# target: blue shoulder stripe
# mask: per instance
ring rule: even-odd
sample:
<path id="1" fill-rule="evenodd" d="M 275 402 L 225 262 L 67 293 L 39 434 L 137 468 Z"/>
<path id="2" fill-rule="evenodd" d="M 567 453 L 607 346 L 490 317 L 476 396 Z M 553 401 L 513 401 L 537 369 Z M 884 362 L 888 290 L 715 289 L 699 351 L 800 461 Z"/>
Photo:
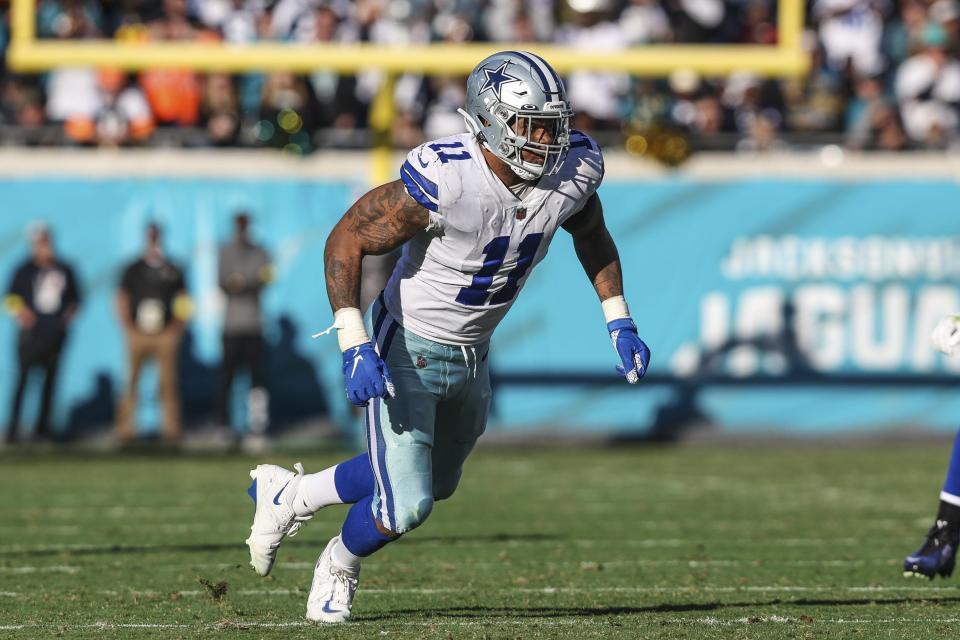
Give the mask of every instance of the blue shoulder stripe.
<path id="1" fill-rule="evenodd" d="M 421 205 L 431 211 L 438 212 L 438 204 L 429 198 L 420 187 L 409 175 L 406 171 L 401 170 L 401 178 L 405 185 L 406 189 L 410 196 L 414 198 Z"/>
<path id="2" fill-rule="evenodd" d="M 402 170 L 406 170 L 410 176 L 421 188 L 425 193 L 429 195 L 435 200 L 439 201 L 438 186 L 427 178 L 413 167 L 407 159 L 403 165 Z"/>

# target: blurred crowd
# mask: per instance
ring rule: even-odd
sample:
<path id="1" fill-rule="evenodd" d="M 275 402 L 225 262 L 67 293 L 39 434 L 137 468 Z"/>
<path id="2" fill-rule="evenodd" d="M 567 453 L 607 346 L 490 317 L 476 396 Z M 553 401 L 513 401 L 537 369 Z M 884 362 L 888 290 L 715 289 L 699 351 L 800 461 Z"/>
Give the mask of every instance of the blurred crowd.
<path id="1" fill-rule="evenodd" d="M 564 78 L 578 118 L 575 126 L 599 133 L 601 139 L 627 139 L 634 133 L 660 128 L 679 133 L 694 146 L 762 150 L 825 137 L 856 149 L 896 150 L 949 147 L 960 131 L 960 0 L 814 0 L 808 3 L 804 44 L 814 60 L 811 73 L 802 79 L 766 80 L 744 72 L 716 81 L 681 69 L 667 78 L 641 78 L 609 73 L 574 72 Z M 112 38 L 119 41 L 216 40 L 237 44 L 257 41 L 411 43 L 458 43 L 470 41 L 551 42 L 588 50 L 617 50 L 643 44 L 686 43 L 776 44 L 776 0 L 58 0 L 38 1 L 37 36 L 50 39 Z M 0 72 L 0 128 L 21 133 L 20 142 L 111 146 L 153 144 L 193 146 L 267 146 L 304 154 L 319 148 L 368 144 L 368 113 L 384 77 L 373 70 L 348 77 L 323 70 L 304 75 L 285 73 L 231 75 L 171 69 L 129 74 L 109 69 L 62 68 L 38 77 Z M 464 130 L 455 109 L 463 103 L 465 78 L 410 75 L 400 77 L 393 92 L 397 111 L 391 133 L 394 145 L 408 148 L 426 139 Z M 9 38 L 8 16 L 0 21 L 0 56 Z M 56 132 L 52 139 L 28 136 L 30 130 Z"/>

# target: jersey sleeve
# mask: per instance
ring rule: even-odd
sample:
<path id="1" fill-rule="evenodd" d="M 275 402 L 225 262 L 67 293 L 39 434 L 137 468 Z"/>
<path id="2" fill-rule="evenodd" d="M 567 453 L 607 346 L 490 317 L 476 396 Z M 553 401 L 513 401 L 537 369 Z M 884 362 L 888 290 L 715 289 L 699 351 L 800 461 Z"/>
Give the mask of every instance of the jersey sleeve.
<path id="1" fill-rule="evenodd" d="M 400 169 L 400 177 L 408 194 L 417 202 L 429 211 L 430 224 L 429 228 L 439 227 L 441 223 L 440 212 L 441 200 L 439 160 L 436 153 L 425 145 L 421 145 L 410 152 Z"/>
<path id="2" fill-rule="evenodd" d="M 571 141 L 567 159 L 562 170 L 563 190 L 568 192 L 577 202 L 561 220 L 561 224 L 578 213 L 601 184 L 605 171 L 602 151 L 598 143 L 590 136 L 574 129 L 571 133 Z"/>

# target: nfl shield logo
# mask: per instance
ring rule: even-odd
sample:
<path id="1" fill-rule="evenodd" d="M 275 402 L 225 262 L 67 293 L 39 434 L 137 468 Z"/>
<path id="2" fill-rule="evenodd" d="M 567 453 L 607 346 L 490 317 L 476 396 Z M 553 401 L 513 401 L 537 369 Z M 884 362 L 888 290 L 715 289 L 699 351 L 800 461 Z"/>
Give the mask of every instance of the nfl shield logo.
<path id="1" fill-rule="evenodd" d="M 527 210 L 525 207 L 518 207 L 516 210 L 515 216 L 517 220 L 524 220 L 526 216 Z"/>
<path id="2" fill-rule="evenodd" d="M 416 363 L 416 367 L 421 369 L 426 367 L 427 366 L 427 362 L 425 358 L 421 355 L 418 355 L 417 358 Z"/>

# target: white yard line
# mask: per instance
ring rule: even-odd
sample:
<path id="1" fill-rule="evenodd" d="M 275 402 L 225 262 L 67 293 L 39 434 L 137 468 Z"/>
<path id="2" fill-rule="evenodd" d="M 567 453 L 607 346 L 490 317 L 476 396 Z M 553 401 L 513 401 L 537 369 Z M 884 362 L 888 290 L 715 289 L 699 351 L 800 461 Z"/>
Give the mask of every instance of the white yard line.
<path id="1" fill-rule="evenodd" d="M 766 566 L 829 567 L 893 566 L 901 564 L 899 559 L 882 559 L 860 560 L 840 559 L 806 560 L 773 558 L 757 560 L 725 559 L 697 560 L 667 559 L 613 560 L 595 560 L 547 561 L 533 560 L 525 562 L 512 559 L 496 562 L 463 560 L 438 562 L 436 566 L 446 570 L 452 567 L 468 570 L 487 569 L 502 572 L 507 569 L 544 566 L 550 568 L 570 567 L 575 568 L 589 568 L 598 564 L 601 568 L 677 566 L 694 568 L 703 567 L 762 567 Z M 239 568 L 244 570 L 249 569 L 244 563 L 165 563 L 165 567 L 210 568 L 223 570 Z M 424 563 L 411 563 L 388 561 L 368 561 L 363 566 L 373 571 L 383 568 L 401 569 L 412 568 L 424 568 Z M 274 566 L 274 570 L 285 570 L 292 571 L 313 570 L 316 562 L 280 561 Z"/>
<path id="2" fill-rule="evenodd" d="M 503 590 L 508 593 L 529 594 L 587 594 L 592 593 L 685 594 L 694 595 L 702 593 L 836 593 L 869 594 L 896 593 L 939 594 L 950 593 L 960 595 L 960 589 L 952 586 L 928 586 L 924 584 L 897 586 L 837 586 L 772 585 L 718 586 L 638 587 L 625 586 L 615 587 L 559 587 L 515 588 Z M 396 587 L 392 588 L 361 588 L 359 593 L 365 595 L 443 595 L 476 593 L 478 589 L 453 587 L 441 588 Z M 122 596 L 126 595 L 149 598 L 194 597 L 206 596 L 207 591 L 194 589 L 165 591 L 143 590 L 128 587 L 122 589 L 98 590 L 93 593 L 106 596 Z M 241 589 L 228 591 L 226 595 L 255 596 L 306 596 L 306 589 Z M 30 592 L 0 592 L 0 596 L 13 597 L 30 596 Z"/>
<path id="3" fill-rule="evenodd" d="M 625 539 L 587 539 L 583 538 L 567 539 L 508 539 L 501 542 L 494 542 L 487 540 L 467 540 L 452 538 L 450 539 L 424 539 L 416 540 L 416 546 L 447 546 L 452 547 L 494 545 L 505 547 L 538 546 L 561 547 L 565 545 L 573 545 L 581 547 L 609 546 L 651 548 L 670 547 L 679 547 L 697 544 L 698 540 L 690 538 L 642 539 L 629 538 Z M 169 548 L 170 545 L 140 544 L 134 541 L 111 544 L 93 544 L 73 543 L 34 545 L 0 545 L 0 554 L 51 552 L 62 551 L 109 552 L 116 548 L 134 547 L 146 549 Z M 807 537 L 805 538 L 781 538 L 749 541 L 749 545 L 787 547 L 846 546 L 863 545 L 863 539 L 852 537 Z M 915 542 L 914 537 L 874 537 L 870 538 L 872 543 L 885 542 L 894 543 Z M 739 539 L 714 542 L 713 546 L 741 545 L 745 542 Z M 243 545 L 238 541 L 236 547 Z"/>
<path id="4" fill-rule="evenodd" d="M 837 559 L 813 560 L 772 559 L 758 560 L 721 559 L 705 560 L 654 559 L 641 560 L 609 560 L 537 561 L 528 563 L 473 561 L 442 562 L 438 565 L 445 570 L 451 567 L 465 571 L 486 570 L 501 572 L 513 568 L 518 570 L 533 566 L 541 566 L 553 569 L 602 569 L 664 567 L 711 568 L 736 567 L 760 568 L 765 567 L 796 567 L 843 568 L 873 566 L 892 566 L 900 564 L 898 560 L 859 560 Z M 25 565 L 0 567 L 0 575 L 7 574 L 15 575 L 41 573 L 77 574 L 87 571 L 92 567 L 70 565 Z M 202 568 L 223 570 L 248 568 L 241 563 L 201 563 L 177 562 L 164 564 L 164 568 Z M 383 562 L 371 562 L 364 564 L 371 570 L 382 568 L 398 569 L 423 567 L 423 563 Z M 280 562 L 274 569 L 289 571 L 305 571 L 314 569 L 314 562 Z"/>
<path id="5" fill-rule="evenodd" d="M 81 571 L 80 567 L 65 565 L 51 565 L 49 566 L 28 566 L 0 567 L 0 574 L 20 574 L 43 573 L 60 573 L 75 574 Z"/>
<path id="6" fill-rule="evenodd" d="M 955 624 L 960 622 L 960 617 L 937 617 L 909 618 L 905 617 L 866 619 L 831 618 L 802 620 L 796 617 L 768 616 L 726 618 L 710 617 L 688 618 L 656 618 L 656 624 L 667 623 L 688 626 L 732 626 L 765 624 L 822 625 Z M 320 626 L 305 620 L 280 622 L 226 621 L 215 623 L 190 624 L 178 623 L 114 623 L 106 621 L 73 625 L 60 623 L 0 625 L 0 630 L 11 631 L 29 629 L 38 629 L 119 631 L 132 629 L 175 630 L 194 629 L 198 630 L 261 629 L 290 628 Z M 486 616 L 473 620 L 451 619 L 376 621 L 377 627 L 471 627 L 522 626 L 535 625 L 539 627 L 590 626 L 609 626 L 609 620 L 602 618 L 584 618 L 573 615 L 569 618 L 543 618 L 534 616 L 515 619 Z M 349 623 L 350 627 L 362 626 L 366 623 L 362 619 Z"/>

